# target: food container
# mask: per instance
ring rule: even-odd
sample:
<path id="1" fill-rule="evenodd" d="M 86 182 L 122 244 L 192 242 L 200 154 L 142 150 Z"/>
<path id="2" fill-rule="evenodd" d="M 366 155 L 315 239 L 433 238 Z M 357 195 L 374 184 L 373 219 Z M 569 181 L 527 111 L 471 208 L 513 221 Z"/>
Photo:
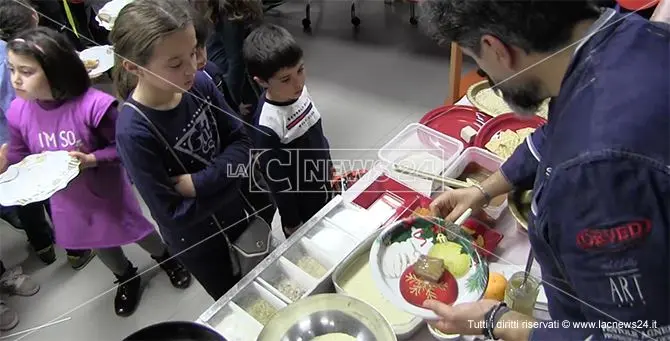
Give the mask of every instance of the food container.
<path id="1" fill-rule="evenodd" d="M 503 160 L 494 154 L 486 150 L 476 147 L 472 147 L 466 149 L 453 163 L 445 172 L 445 176 L 455 178 L 460 177 L 466 169 L 469 164 L 474 163 L 480 166 L 489 172 L 494 173 L 501 167 Z M 492 218 L 497 220 L 507 207 L 507 197 L 502 202 L 502 203 L 496 206 L 490 205 L 483 210 Z M 497 200 L 494 197 L 492 201 Z"/>
<path id="2" fill-rule="evenodd" d="M 348 272 L 354 270 L 352 267 L 357 266 L 362 261 L 368 261 L 371 246 L 377 236 L 382 231 L 380 230 L 372 234 L 342 261 L 333 272 L 332 279 L 336 292 L 349 295 L 361 300 L 371 305 L 385 317 L 390 322 L 392 321 L 385 315 L 385 311 L 381 310 L 377 307 L 368 299 L 364 295 L 346 291 L 343 287 L 348 276 Z M 415 317 L 407 323 L 403 324 L 392 324 L 392 327 L 399 341 L 408 339 L 418 331 L 424 324 L 421 318 Z M 378 291 L 370 274 L 370 280 L 369 284 L 374 292 Z M 393 309 L 399 309 L 394 306 L 389 302 Z"/>
<path id="3" fill-rule="evenodd" d="M 257 280 L 261 285 L 273 294 L 283 300 L 285 303 L 290 304 L 310 294 L 318 284 L 317 280 L 303 271 L 284 257 L 280 257 L 277 261 L 270 266 L 261 273 Z"/>
<path id="4" fill-rule="evenodd" d="M 303 238 L 293 245 L 284 253 L 284 257 L 318 282 L 317 286 L 312 290 L 312 294 L 328 292 L 332 292 L 333 288 L 330 277 L 338 260 L 333 257 L 328 255 L 308 238 Z"/>
<path id="5" fill-rule="evenodd" d="M 233 302 L 230 302 L 217 314 L 216 319 L 212 319 L 207 323 L 211 326 L 228 341 L 242 341 L 255 340 L 263 329 L 263 325 L 257 321 L 245 311 Z"/>
<path id="6" fill-rule="evenodd" d="M 439 175 L 452 164 L 464 148 L 463 143 L 457 139 L 446 135 L 418 123 L 414 123 L 409 125 L 378 151 L 378 158 L 388 165 L 397 164 L 435 175 Z M 429 194 L 432 187 L 432 181 L 417 178 L 413 176 L 392 172 L 394 177 L 420 193 Z"/>
<path id="7" fill-rule="evenodd" d="M 437 340 L 444 341 L 460 341 L 461 339 L 461 335 L 457 334 L 445 334 L 436 329 L 430 325 L 428 325 L 429 332 L 430 332 L 433 337 Z"/>
<path id="8" fill-rule="evenodd" d="M 355 238 L 357 242 L 363 241 L 372 233 L 380 227 L 380 224 L 375 220 L 374 215 L 359 207 L 350 203 L 344 202 L 328 213 L 323 220 L 336 226 Z M 316 227 L 311 230 L 314 231 L 319 231 L 320 227 Z M 335 244 L 331 239 L 327 244 Z"/>
<path id="9" fill-rule="evenodd" d="M 287 304 L 264 288 L 256 282 L 253 282 L 236 296 L 233 300 L 234 303 L 256 321 L 262 325 L 265 325 L 275 313 L 287 306 Z M 276 311 L 272 312 L 268 310 L 260 309 L 254 309 L 260 307 L 260 305 Z"/>
<path id="10" fill-rule="evenodd" d="M 327 218 L 324 218 L 317 224 L 321 226 L 316 226 L 305 235 L 309 243 L 313 244 L 325 254 L 329 256 L 333 263 L 336 264 L 350 253 L 355 247 L 359 243 L 358 239 L 346 232 L 344 226 L 350 226 L 353 224 L 345 225 L 336 224 Z"/>

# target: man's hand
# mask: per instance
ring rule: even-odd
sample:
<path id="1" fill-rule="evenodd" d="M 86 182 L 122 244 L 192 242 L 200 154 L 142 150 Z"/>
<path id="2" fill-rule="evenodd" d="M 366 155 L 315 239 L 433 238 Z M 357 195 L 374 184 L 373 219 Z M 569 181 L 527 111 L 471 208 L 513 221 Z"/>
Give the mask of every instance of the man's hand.
<path id="1" fill-rule="evenodd" d="M 481 335 L 484 324 L 484 316 L 499 302 L 494 300 L 482 300 L 475 302 L 459 304 L 454 306 L 450 306 L 440 302 L 432 300 L 429 300 L 424 303 L 424 307 L 433 311 L 440 319 L 433 324 L 434 327 L 447 334 L 476 335 Z"/>
<path id="2" fill-rule="evenodd" d="M 75 158 L 79 160 L 80 164 L 80 169 L 85 169 L 95 167 L 97 166 L 97 162 L 96 158 L 94 154 L 88 154 L 77 151 L 73 151 L 69 152 L 70 156 Z"/>
<path id="3" fill-rule="evenodd" d="M 7 170 L 8 166 L 8 161 L 7 157 L 8 153 L 8 144 L 4 143 L 0 148 L 0 173 L 4 173 Z"/>
<path id="4" fill-rule="evenodd" d="M 171 178 L 175 187 L 174 187 L 177 192 L 183 196 L 186 197 L 192 198 L 196 196 L 196 191 L 192 179 L 191 174 L 185 174 L 177 176 Z"/>

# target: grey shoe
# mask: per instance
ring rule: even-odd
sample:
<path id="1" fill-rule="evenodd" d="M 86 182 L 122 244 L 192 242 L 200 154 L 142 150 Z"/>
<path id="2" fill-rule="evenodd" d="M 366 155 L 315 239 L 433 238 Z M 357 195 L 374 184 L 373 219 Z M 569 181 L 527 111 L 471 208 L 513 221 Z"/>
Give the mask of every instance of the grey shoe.
<path id="1" fill-rule="evenodd" d="M 0 300 L 0 331 L 8 331 L 12 329 L 17 326 L 19 322 L 19 318 L 18 313 L 10 309 L 4 302 Z"/>
<path id="2" fill-rule="evenodd" d="M 31 296 L 36 294 L 41 287 L 28 276 L 22 273 L 22 268 L 18 266 L 11 269 L 7 269 L 0 277 L 0 290 L 11 295 L 26 296 Z"/>
<path id="3" fill-rule="evenodd" d="M 73 269 L 76 270 L 80 270 L 84 268 L 95 256 L 95 254 L 92 250 L 88 250 L 86 251 L 80 255 L 68 255 L 68 261 Z"/>

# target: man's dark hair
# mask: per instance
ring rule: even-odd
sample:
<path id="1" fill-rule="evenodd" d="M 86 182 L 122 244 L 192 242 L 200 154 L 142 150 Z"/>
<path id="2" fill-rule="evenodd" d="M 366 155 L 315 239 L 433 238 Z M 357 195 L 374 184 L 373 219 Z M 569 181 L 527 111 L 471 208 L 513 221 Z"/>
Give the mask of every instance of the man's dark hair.
<path id="1" fill-rule="evenodd" d="M 271 24 L 264 24 L 252 31 L 245 40 L 243 50 L 243 54 L 248 71 L 250 75 L 265 80 L 270 78 L 282 68 L 292 67 L 298 64 L 303 56 L 303 51 L 294 38 L 287 30 L 279 26 Z"/>
<path id="2" fill-rule="evenodd" d="M 0 39 L 7 41 L 10 40 L 19 33 L 35 26 L 33 19 L 34 10 L 28 1 L 24 0 L 20 1 L 14 0 L 4 0 L 0 2 Z"/>
<path id="3" fill-rule="evenodd" d="M 423 20 L 429 32 L 438 42 L 443 43 L 454 41 L 477 54 L 480 54 L 480 41 L 482 36 L 488 34 L 496 37 L 507 45 L 512 45 L 522 49 L 526 52 L 551 52 L 563 47 L 569 43 L 573 29 L 577 23 L 583 20 L 597 18 L 601 12 L 591 1 L 585 0 L 424 0 L 421 7 Z"/>
<path id="4" fill-rule="evenodd" d="M 70 100 L 84 94 L 91 86 L 89 75 L 80 57 L 64 35 L 50 28 L 38 27 L 21 33 L 8 43 L 8 49 L 15 54 L 34 57 L 41 66 L 50 85 L 53 98 L 57 100 Z"/>

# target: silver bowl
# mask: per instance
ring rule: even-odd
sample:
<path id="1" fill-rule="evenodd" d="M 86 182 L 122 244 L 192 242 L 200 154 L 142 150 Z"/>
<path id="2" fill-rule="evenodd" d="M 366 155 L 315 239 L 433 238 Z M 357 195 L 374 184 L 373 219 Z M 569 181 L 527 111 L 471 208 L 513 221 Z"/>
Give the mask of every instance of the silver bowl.
<path id="1" fill-rule="evenodd" d="M 385 318 L 370 305 L 350 296 L 338 294 L 321 294 L 308 297 L 296 302 L 281 310 L 266 324 L 256 341 L 307 341 L 319 336 L 334 333 L 342 333 L 352 336 L 358 341 L 398 341 L 391 326 Z"/>

